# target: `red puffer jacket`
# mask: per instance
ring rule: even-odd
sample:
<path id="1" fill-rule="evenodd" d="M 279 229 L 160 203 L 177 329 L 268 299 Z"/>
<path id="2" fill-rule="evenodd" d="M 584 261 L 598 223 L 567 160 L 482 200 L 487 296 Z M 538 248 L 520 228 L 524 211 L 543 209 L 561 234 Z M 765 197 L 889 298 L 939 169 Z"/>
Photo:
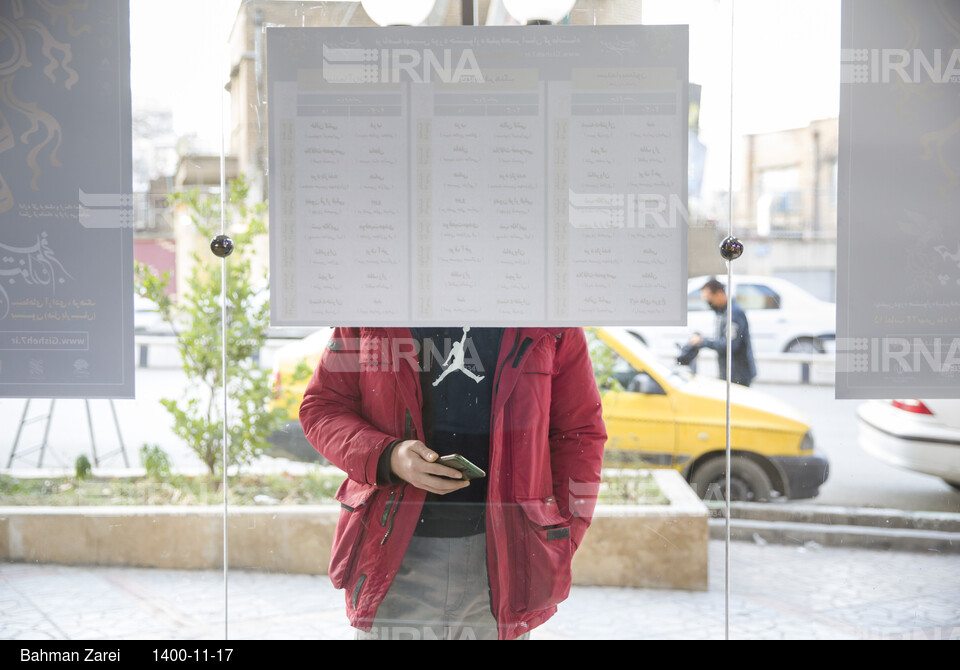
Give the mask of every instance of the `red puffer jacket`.
<path id="1" fill-rule="evenodd" d="M 486 523 L 488 563 L 493 608 L 502 639 L 514 639 L 549 619 L 570 591 L 572 557 L 590 522 L 595 504 L 606 437 L 599 395 L 582 329 L 508 328 L 504 331 L 494 378 Z M 349 475 L 336 495 L 342 507 L 333 545 L 329 573 L 335 587 L 346 589 L 347 613 L 353 626 L 369 631 L 378 608 L 400 566 L 418 520 L 426 492 L 406 483 L 387 487 L 377 483 L 378 460 L 389 444 L 398 439 L 420 439 L 424 434 L 421 415 L 422 399 L 414 341 L 406 328 L 336 328 L 305 393 L 299 414 L 307 438 L 326 458 Z"/>

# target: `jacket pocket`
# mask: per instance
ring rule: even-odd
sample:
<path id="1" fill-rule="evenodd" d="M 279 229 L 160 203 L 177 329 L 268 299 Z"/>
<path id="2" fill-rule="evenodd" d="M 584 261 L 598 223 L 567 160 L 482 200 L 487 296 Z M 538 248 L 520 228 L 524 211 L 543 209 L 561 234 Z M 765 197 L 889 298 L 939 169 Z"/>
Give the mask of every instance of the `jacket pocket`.
<path id="1" fill-rule="evenodd" d="M 336 492 L 335 499 L 342 505 L 333 543 L 329 568 L 329 575 L 335 588 L 343 588 L 348 583 L 361 548 L 367 525 L 367 519 L 377 488 L 347 478 Z"/>
<path id="2" fill-rule="evenodd" d="M 512 367 L 519 367 L 521 372 L 528 374 L 552 375 L 554 371 L 555 359 L 555 348 L 554 339 L 548 337 L 542 339 L 534 346 L 528 350 L 521 347 L 513 361 Z M 531 340 L 527 339 L 522 344 L 530 344 Z"/>
<path id="3" fill-rule="evenodd" d="M 561 514 L 555 499 L 551 497 L 518 499 L 520 532 L 515 555 L 517 564 L 516 577 L 511 593 L 511 605 L 520 611 L 534 612 L 556 605 L 568 596 L 572 581 L 571 564 L 574 549 L 570 535 L 570 521 Z"/>

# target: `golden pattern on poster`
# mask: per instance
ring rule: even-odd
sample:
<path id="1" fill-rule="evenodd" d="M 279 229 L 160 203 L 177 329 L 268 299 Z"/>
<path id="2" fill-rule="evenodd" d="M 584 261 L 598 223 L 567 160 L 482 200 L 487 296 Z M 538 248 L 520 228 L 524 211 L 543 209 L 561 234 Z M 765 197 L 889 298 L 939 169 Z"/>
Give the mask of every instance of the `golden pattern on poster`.
<path id="1" fill-rule="evenodd" d="M 12 0 L 7 7 L 9 14 L 0 15 L 0 43 L 4 51 L 0 52 L 0 153 L 12 150 L 19 145 L 29 147 L 25 162 L 32 174 L 30 188 L 37 191 L 44 164 L 54 168 L 62 166 L 56 155 L 63 139 L 61 125 L 54 115 L 40 107 L 36 101 L 21 100 L 14 93 L 14 83 L 18 74 L 25 76 L 33 74 L 27 68 L 42 65 L 42 74 L 55 85 L 61 85 L 69 91 L 79 79 L 79 73 L 70 65 L 73 57 L 71 45 L 54 37 L 53 31 L 62 25 L 71 38 L 90 31 L 89 25 L 75 26 L 73 11 L 87 9 L 87 3 L 76 0 L 68 0 L 62 3 L 51 0 L 36 0 L 37 5 L 46 12 L 48 24 L 38 19 L 25 16 L 23 0 Z M 16 199 L 6 180 L 0 171 L 0 214 L 13 209 Z M 36 32 L 42 40 L 37 62 L 31 61 L 27 46 L 29 32 Z M 11 123 L 17 116 L 24 117 L 28 124 L 24 132 L 16 133 Z"/>

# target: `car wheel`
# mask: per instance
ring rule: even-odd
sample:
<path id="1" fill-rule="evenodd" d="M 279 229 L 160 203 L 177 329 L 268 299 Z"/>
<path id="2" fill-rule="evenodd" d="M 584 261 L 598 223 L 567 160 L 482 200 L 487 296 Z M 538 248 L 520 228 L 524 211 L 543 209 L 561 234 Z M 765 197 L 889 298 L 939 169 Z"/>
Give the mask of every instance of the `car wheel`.
<path id="1" fill-rule="evenodd" d="M 805 354 L 811 354 L 824 353 L 825 350 L 821 341 L 815 338 L 797 338 L 790 343 L 786 349 L 786 353 Z"/>
<path id="2" fill-rule="evenodd" d="M 770 478 L 761 466 L 754 461 L 744 456 L 733 456 L 731 460 L 732 467 L 731 478 L 731 501 L 766 502 L 772 499 L 773 485 Z M 690 479 L 690 483 L 694 490 L 701 498 L 709 500 L 726 500 L 726 464 L 724 456 L 716 456 L 697 466 Z"/>

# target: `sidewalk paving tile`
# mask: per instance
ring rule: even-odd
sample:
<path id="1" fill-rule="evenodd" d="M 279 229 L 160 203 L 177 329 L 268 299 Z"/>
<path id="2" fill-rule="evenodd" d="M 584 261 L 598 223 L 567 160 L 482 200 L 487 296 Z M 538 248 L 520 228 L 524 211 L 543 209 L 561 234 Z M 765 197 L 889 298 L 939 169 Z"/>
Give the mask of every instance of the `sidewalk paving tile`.
<path id="1" fill-rule="evenodd" d="M 728 609 L 730 639 L 960 639 L 960 556 L 809 546 L 795 547 L 734 542 L 730 552 L 730 599 L 725 596 L 724 548 L 721 541 L 710 542 L 710 580 L 707 592 L 575 586 L 555 617 L 532 633 L 533 640 L 584 639 L 725 639 Z M 101 640 L 148 639 L 184 640 L 255 639 L 352 639 L 354 635 L 344 616 L 343 593 L 333 589 L 326 576 L 276 574 L 231 570 L 226 585 L 228 620 L 224 626 L 224 580 L 222 572 L 0 563 L 0 640 L 78 639 Z"/>

